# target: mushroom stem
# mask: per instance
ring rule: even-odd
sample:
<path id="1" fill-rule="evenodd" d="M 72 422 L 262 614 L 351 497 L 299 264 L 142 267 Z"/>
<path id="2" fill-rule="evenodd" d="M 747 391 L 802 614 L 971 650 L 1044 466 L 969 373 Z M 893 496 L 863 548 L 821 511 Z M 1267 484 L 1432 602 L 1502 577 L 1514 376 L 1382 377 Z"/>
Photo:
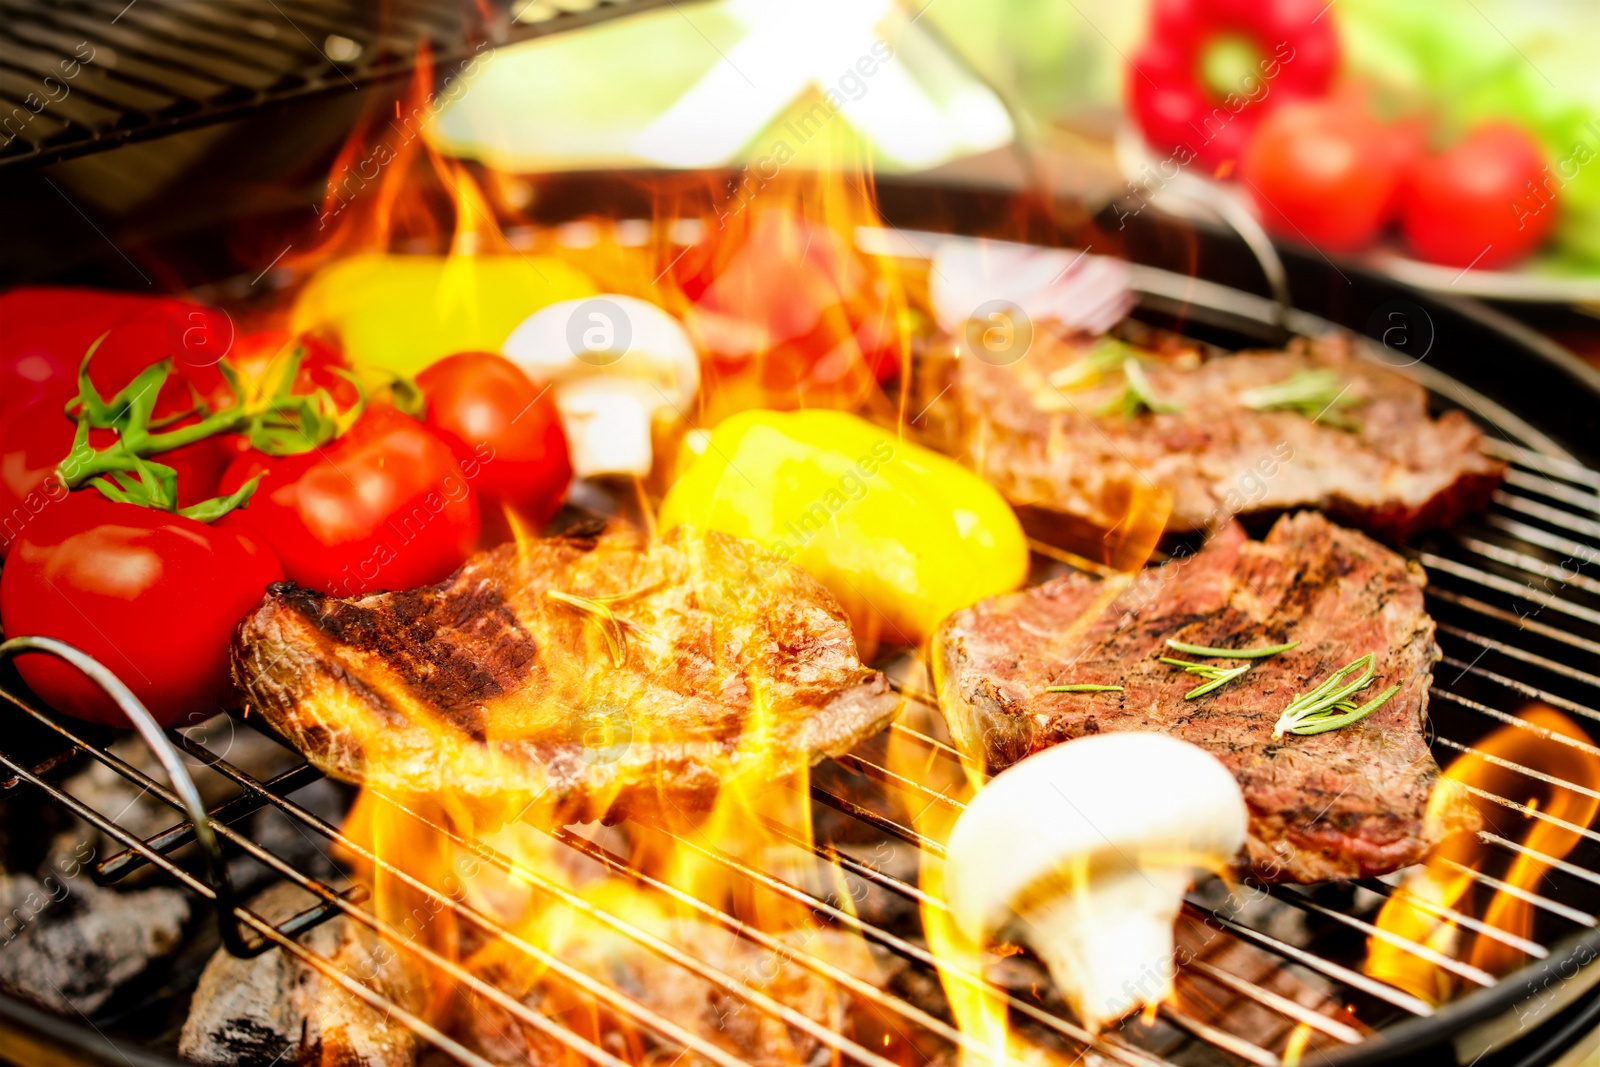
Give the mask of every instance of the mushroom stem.
<path id="1" fill-rule="evenodd" d="M 1064 999 L 1075 1006 L 1086 1026 L 1094 1032 L 1149 1003 L 1159 1003 L 1171 992 L 1176 971 L 1174 927 L 1183 894 L 1190 884 L 1189 870 L 1172 868 L 1144 870 L 1127 865 L 1121 872 L 1096 874 L 1091 885 L 1046 900 L 1019 917 L 1015 926 L 1043 962 Z"/>

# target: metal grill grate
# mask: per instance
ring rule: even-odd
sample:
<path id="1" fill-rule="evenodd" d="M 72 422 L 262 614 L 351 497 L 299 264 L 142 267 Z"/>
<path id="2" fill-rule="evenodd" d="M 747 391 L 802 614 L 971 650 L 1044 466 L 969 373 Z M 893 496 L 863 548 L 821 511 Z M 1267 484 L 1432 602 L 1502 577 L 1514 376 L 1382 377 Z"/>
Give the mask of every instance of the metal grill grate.
<path id="1" fill-rule="evenodd" d="M 1481 900 L 1508 885 L 1491 874 L 1462 869 L 1479 891 L 1450 906 L 1413 901 L 1472 933 L 1524 954 L 1524 969 L 1500 978 L 1469 962 L 1459 947 L 1420 944 L 1372 925 L 1376 905 L 1407 890 L 1394 878 L 1345 887 L 1271 887 L 1249 912 L 1221 904 L 1202 888 L 1187 898 L 1184 923 L 1218 934 L 1179 973 L 1179 998 L 1160 1007 L 1158 1020 L 1092 1036 L 1049 1000 L 997 986 L 982 974 L 957 974 L 954 980 L 992 988 L 1019 1021 L 1065 1046 L 1128 1067 L 1209 1059 L 1279 1067 L 1296 1039 L 1357 1054 L 1375 1032 L 1390 1037 L 1503 1012 L 1574 959 L 1593 959 L 1600 934 L 1600 831 L 1567 824 L 1582 840 L 1566 858 L 1543 857 L 1522 842 L 1527 827 L 1560 818 L 1479 788 L 1476 795 L 1511 812 L 1511 822 L 1481 832 L 1482 843 L 1499 856 L 1548 860 L 1550 871 L 1536 890 L 1508 888 L 1535 910 L 1526 936 L 1485 924 Z M 1592 574 L 1600 552 L 1600 472 L 1498 439 L 1488 447 L 1514 466 L 1490 513 L 1419 546 L 1413 554 L 1430 574 L 1429 600 L 1444 651 L 1433 688 L 1435 750 L 1445 765 L 1495 728 L 1541 729 L 1515 716 L 1525 701 L 1538 700 L 1586 724 L 1600 720 L 1600 583 Z M 238 828 L 246 815 L 268 806 L 478 931 L 649 1035 L 724 1067 L 744 1067 L 740 1058 L 628 994 L 531 942 L 472 905 L 388 863 L 294 800 L 294 793 L 319 777 L 307 764 L 260 781 L 195 740 L 173 731 L 171 742 L 237 786 L 237 795 L 209 810 L 218 838 L 309 893 L 312 906 L 277 927 L 223 895 L 220 917 L 241 927 L 241 951 L 284 950 L 462 1063 L 489 1067 L 483 1056 L 301 945 L 295 935 L 339 913 L 383 936 L 427 968 L 593 1063 L 624 1067 L 619 1057 L 428 948 L 373 913 L 360 887 L 342 892 L 302 872 Z M 782 943 L 720 907 L 651 876 L 599 841 L 562 828 L 547 835 L 611 875 L 633 880 L 702 919 L 837 987 L 925 1047 L 959 1048 L 985 1059 L 995 1055 L 926 1004 L 862 980 L 815 952 Z M 846 1062 L 893 1067 L 882 1052 L 812 1020 L 748 981 L 583 898 L 482 841 L 468 840 L 397 797 L 376 798 L 423 831 L 451 838 L 465 851 L 755 1010 L 781 1020 Z M 178 795 L 80 732 L 6 692 L 5 696 L 69 747 L 31 766 L 0 745 L 0 762 L 22 783 L 40 789 L 126 848 L 95 867 L 96 880 L 111 882 L 151 863 L 205 899 L 219 900 L 215 887 L 171 858 L 195 837 L 188 821 L 144 841 L 53 784 L 73 755 L 86 754 L 181 812 Z M 835 811 L 855 842 L 866 836 L 916 847 L 924 863 L 938 863 L 943 850 L 897 813 L 955 801 L 887 766 L 876 740 L 826 766 L 808 787 L 814 805 Z M 858 935 L 919 973 L 933 975 L 934 957 L 920 936 L 862 916 L 773 869 L 752 865 L 701 840 L 661 828 L 629 827 L 643 838 L 660 838 L 725 870 L 738 884 L 800 904 L 820 922 Z M 1457 978 L 1457 999 L 1439 1007 L 1360 973 L 1362 945 L 1375 936 Z M 821 832 L 816 843 L 793 827 L 772 824 L 779 839 L 912 907 L 938 906 L 909 881 Z M 902 720 L 888 734 L 936 763 L 953 763 L 959 754 L 932 734 Z M 1600 795 L 1532 766 L 1503 761 L 1507 771 L 1592 797 Z M 1600 758 L 1600 746 L 1544 734 L 1542 743 L 1571 745 Z M 932 701 L 909 683 L 898 688 L 915 704 Z"/>
<path id="2" fill-rule="evenodd" d="M 662 5 L 670 0 L 482 0 L 227 0 L 205 3 L 177 0 L 0 0 L 6 47 L 0 49 L 0 167 L 47 163 L 124 143 L 237 118 L 289 101 L 352 91 L 409 77 L 424 43 L 441 66 L 468 58 L 482 45 L 499 46 L 572 29 Z"/>

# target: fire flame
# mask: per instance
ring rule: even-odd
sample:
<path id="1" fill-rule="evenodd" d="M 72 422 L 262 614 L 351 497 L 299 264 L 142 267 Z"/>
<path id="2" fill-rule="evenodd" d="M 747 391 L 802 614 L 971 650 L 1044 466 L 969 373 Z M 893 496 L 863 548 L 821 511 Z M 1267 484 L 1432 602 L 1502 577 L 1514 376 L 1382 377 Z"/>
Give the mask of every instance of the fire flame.
<path id="1" fill-rule="evenodd" d="M 1534 911 L 1528 896 L 1536 894 L 1546 873 L 1576 846 L 1600 809 L 1600 751 L 1577 723 L 1546 705 L 1535 703 L 1526 707 L 1515 723 L 1496 730 L 1446 770 L 1441 782 L 1456 785 L 1477 800 L 1486 826 L 1477 836 L 1461 834 L 1443 841 L 1422 867 L 1411 870 L 1383 907 L 1375 925 L 1386 935 L 1371 938 L 1365 972 L 1433 1004 L 1448 1000 L 1461 978 L 1410 949 L 1415 944 L 1493 975 L 1506 973 L 1528 958 L 1520 945 L 1531 937 Z M 1485 908 L 1465 907 L 1465 903 L 1489 887 L 1494 890 Z M 1429 808 L 1450 803 L 1450 788 L 1435 788 Z M 1457 921 L 1458 908 L 1483 918 L 1468 925 Z M 1465 954 L 1458 951 L 1470 936 Z"/>
<path id="2" fill-rule="evenodd" d="M 720 991 L 668 964 L 676 952 L 711 962 L 755 991 L 898 1062 L 920 1062 L 920 1054 L 843 993 L 851 978 L 877 988 L 883 981 L 865 941 L 769 879 L 782 879 L 854 916 L 857 898 L 842 867 L 816 858 L 807 766 L 779 765 L 761 679 L 748 679 L 756 695 L 738 754 L 745 763 L 700 814 L 664 810 L 653 823 L 561 830 L 531 788 L 468 796 L 449 788 L 417 797 L 363 789 L 345 827 L 379 917 L 417 944 L 629 1064 L 652 1064 L 664 1048 L 596 990 L 618 990 L 688 1036 L 715 1045 L 738 1037 L 765 1067 L 814 1064 L 820 1050 L 812 1036 Z M 438 155 L 424 136 L 434 75 L 425 61 L 404 100 L 366 120 L 339 155 L 312 235 L 281 263 L 307 279 L 294 310 L 294 329 L 327 330 L 356 297 L 357 275 L 330 270 L 369 257 L 444 257 L 434 301 L 440 316 L 474 339 L 493 336 L 484 305 L 493 261 L 546 278 L 560 268 L 570 296 L 612 292 L 651 300 L 682 318 L 705 358 L 705 386 L 679 432 L 710 426 L 730 412 L 755 407 L 844 406 L 913 433 L 911 340 L 927 302 L 927 265 L 858 250 L 857 228 L 881 225 L 870 177 L 858 163 L 734 182 L 685 192 L 682 183 L 656 191 L 657 210 L 649 220 L 585 219 L 557 230 L 536 225 L 522 211 L 538 200 L 538 180 L 482 171 Z M 1067 1062 L 1010 1027 L 1008 1000 L 982 979 L 993 956 L 957 931 L 943 907 L 941 865 L 931 861 L 918 874 L 923 924 L 962 1038 L 964 1059 Z M 580 1063 L 583 1057 L 505 1010 L 505 1004 L 445 969 L 427 968 L 425 1018 L 504 1059 Z M 932 841 L 944 841 L 976 777 L 895 732 L 886 739 L 886 763 L 930 798 L 903 818 Z M 1129 572 L 1143 564 L 1159 535 L 1170 500 L 1135 492 L 1105 538 L 1104 563 Z M 569 684 L 581 690 L 584 673 L 610 661 L 606 627 L 571 618 Z M 469 740 L 441 725 L 432 748 L 454 769 L 468 762 Z M 600 754 L 629 741 L 605 718 L 584 727 L 583 746 Z M 512 521 L 512 532 L 524 552 L 535 534 Z M 717 918 L 732 915 L 749 938 L 740 941 Z M 649 487 L 640 486 L 640 519 L 649 525 Z M 358 720 L 362 710 L 329 708 L 328 715 Z M 406 694 L 385 692 L 382 697 L 404 710 Z M 510 941 L 485 933 L 489 924 L 510 931 Z M 416 886 L 434 886 L 451 907 Z M 816 966 L 793 967 L 798 954 Z"/>

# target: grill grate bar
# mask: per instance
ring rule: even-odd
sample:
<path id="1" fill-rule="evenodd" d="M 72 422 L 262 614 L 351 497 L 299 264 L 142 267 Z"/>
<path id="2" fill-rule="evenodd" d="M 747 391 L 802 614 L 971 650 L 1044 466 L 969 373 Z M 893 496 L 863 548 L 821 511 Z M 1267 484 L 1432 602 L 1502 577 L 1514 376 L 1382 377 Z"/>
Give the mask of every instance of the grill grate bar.
<path id="1" fill-rule="evenodd" d="M 16 114 L 29 93 L 43 96 L 41 76 L 58 73 L 62 59 L 83 59 L 76 46 L 85 42 L 96 50 L 74 74 L 70 93 L 29 117 L 19 130 L 0 132 L 0 166 L 44 164 L 142 139 L 248 117 L 273 104 L 352 92 L 407 78 L 416 69 L 419 46 L 426 42 L 438 70 L 472 56 L 475 49 L 529 40 L 660 7 L 675 0 L 590 0 L 556 5 L 561 9 L 540 22 L 519 22 L 509 15 L 516 0 L 369 5 L 357 0 L 304 4 L 289 0 L 211 5 L 180 0 L 77 0 L 69 6 L 41 0 L 0 0 L 0 15 L 13 44 L 0 58 L 0 115 Z M 336 63 L 318 42 L 335 34 L 354 44 L 355 58 Z"/>
<path id="2" fill-rule="evenodd" d="M 830 921 L 848 927 L 894 953 L 930 969 L 943 970 L 967 984 L 988 989 L 1001 995 L 1010 1007 L 1022 1008 L 1026 1003 L 977 975 L 948 965 L 942 968 L 933 954 L 838 907 L 784 880 L 757 870 L 718 849 L 697 844 L 669 830 L 658 831 L 679 846 L 690 848 L 721 866 L 766 889 L 827 916 Z M 731 928 L 746 929 L 741 921 L 637 870 L 621 858 L 565 829 L 550 835 L 618 873 L 664 892 L 716 917 L 716 921 Z M 1143 1063 L 1147 1055 L 1120 1042 L 1096 1036 L 1067 1020 L 1027 1004 L 1033 1018 L 1088 1048 L 1094 1048 L 1123 1062 Z M 915 1007 L 868 986 L 865 998 L 903 1014 L 902 1008 L 922 1015 Z M 941 1022 L 935 1032 L 966 1049 L 970 1041 Z M 988 1056 L 987 1050 L 979 1049 L 980 1054 Z M 887 881 L 896 881 L 878 872 Z"/>
<path id="3" fill-rule="evenodd" d="M 1480 830 L 1477 835 L 1484 842 L 1530 858 L 1560 870 L 1567 874 L 1600 887 L 1600 872 L 1596 872 L 1571 863 L 1565 859 L 1554 857 L 1518 842 L 1514 842 L 1490 831 Z"/>
<path id="4" fill-rule="evenodd" d="M 495 1067 L 403 1007 L 348 977 L 334 963 L 308 950 L 245 907 L 235 905 L 231 916 L 255 930 L 261 941 L 280 947 L 379 1011 L 399 1019 L 409 1028 L 470 1067 Z M 144 854 L 146 860 L 207 901 L 217 901 L 215 889 L 111 820 L 63 790 L 56 789 L 0 750 L 0 763 L 26 782 L 44 791 L 69 811 L 111 839 Z M 141 777 L 150 793 L 181 812 L 181 802 L 168 790 L 108 752 L 99 753 L 107 765 L 138 785 Z M 339 907 L 349 906 L 340 895 L 327 888 L 325 899 Z M 605 1067 L 628 1067 L 597 1048 Z M 296 880 L 313 881 L 284 863 Z"/>
<path id="5" fill-rule="evenodd" d="M 1501 490 L 1494 494 L 1493 501 L 1511 510 L 1543 521 L 1569 532 L 1582 535 L 1600 542 L 1600 523 L 1534 500 Z"/>
<path id="6" fill-rule="evenodd" d="M 746 1067 L 743 1062 L 636 1001 L 589 976 L 515 934 L 474 907 L 432 887 L 402 869 L 384 861 L 311 812 L 286 797 L 269 795 L 260 782 L 194 742 L 184 746 L 244 789 L 261 794 L 286 815 L 341 846 L 401 882 L 525 954 L 566 981 L 628 1017 L 644 1029 L 689 1048 L 724 1067 Z M 458 965 L 445 961 L 445 967 L 457 980 L 495 1001 L 500 1007 L 544 1032 L 547 1019 Z M 340 906 L 348 916 L 374 929 L 386 925 L 390 936 L 406 946 L 415 942 L 374 917 L 349 906 Z M 262 860 L 311 892 L 323 893 L 303 883 L 303 877 L 271 854 L 254 845 L 254 849 L 271 858 Z M 476 852 L 493 851 L 476 842 L 468 844 Z M 552 1031 L 550 1035 L 562 1041 L 562 1036 Z"/>
<path id="7" fill-rule="evenodd" d="M 1364 888 L 1386 898 L 1398 897 L 1403 899 L 1413 908 L 1453 922 L 1462 927 L 1540 959 L 1547 959 L 1550 954 L 1546 946 L 1516 935 L 1461 912 L 1454 908 L 1438 904 L 1406 889 L 1404 885 L 1392 886 L 1377 879 L 1364 879 L 1357 883 Z M 1469 868 L 1462 867 L 1462 872 L 1483 884 L 1489 883 Z M 1559 907 L 1552 900 L 1545 902 Z"/>
<path id="8" fill-rule="evenodd" d="M 1185 909 L 1205 923 L 1214 923 L 1240 939 L 1308 969 L 1352 989 L 1357 990 L 1414 1016 L 1427 1017 L 1434 1013 L 1433 1007 L 1420 999 L 1356 971 L 1238 922 L 1196 900 L 1191 897 L 1185 901 Z"/>
<path id="9" fill-rule="evenodd" d="M 1360 1040 L 1359 1033 L 1288 998 L 1198 960 L 1194 959 L 1183 966 L 1195 970 L 1261 1005 L 1315 1029 L 1322 1029 L 1326 1022 L 1332 1027 L 1323 1031 L 1341 1040 Z M 922 892 L 918 887 L 881 871 L 877 868 L 848 856 L 825 844 L 810 843 L 781 824 L 771 820 L 765 820 L 767 826 L 791 844 L 812 850 L 816 855 L 921 905 L 948 913 L 948 907 L 945 903 Z"/>
<path id="10" fill-rule="evenodd" d="M 1520 887 L 1483 873 L 1474 871 L 1455 860 L 1441 856 L 1439 862 L 1463 874 L 1470 874 L 1476 881 L 1535 906 L 1545 908 L 1577 924 L 1592 928 L 1598 925 L 1594 916 L 1549 900 Z"/>
<path id="11" fill-rule="evenodd" d="M 1171 1022 L 1192 1035 L 1259 1067 L 1282 1067 L 1279 1057 L 1231 1033 L 1197 1019 L 1167 1004 L 1162 1004 L 1159 1010 L 1159 1016 Z"/>
<path id="12" fill-rule="evenodd" d="M 1600 834 L 1590 829 L 1532 807 L 1469 784 L 1464 784 L 1463 788 L 1471 794 L 1531 818 L 1554 825 L 1600 844 Z"/>
<path id="13" fill-rule="evenodd" d="M 1496 513 L 1489 513 L 1485 518 L 1486 523 L 1515 538 L 1577 559 L 1582 563 L 1593 563 L 1600 552 L 1594 547 Z"/>
<path id="14" fill-rule="evenodd" d="M 1532 477 L 1514 469 L 1506 471 L 1505 484 L 1528 490 L 1595 515 L 1600 515 L 1600 495 L 1559 483 L 1544 477 Z"/>
<path id="15" fill-rule="evenodd" d="M 277 793 L 287 795 L 323 777 L 321 772 L 308 763 L 290 769 L 264 783 L 263 792 L 245 791 L 219 805 L 208 813 L 212 822 L 230 825 L 267 805 L 266 795 Z M 108 858 L 96 866 L 97 877 L 107 882 L 114 882 L 145 866 L 147 862 L 141 854 L 131 849 L 127 849 Z M 194 839 L 194 826 L 186 820 L 146 840 L 147 844 L 166 855 Z"/>
<path id="16" fill-rule="evenodd" d="M 1299 909 L 1350 927 L 1387 943 L 1470 982 L 1489 989 L 1496 984 L 1496 978 L 1481 969 L 1454 959 L 1430 947 L 1408 939 L 1356 917 L 1325 906 L 1296 891 L 1279 886 L 1270 886 L 1267 890 L 1273 898 L 1286 902 Z"/>
<path id="17" fill-rule="evenodd" d="M 1532 470 L 1592 486 L 1600 490 L 1600 473 L 1574 461 L 1544 454 L 1514 445 L 1504 440 L 1485 435 L 1480 446 L 1484 452 L 1494 457 Z"/>
<path id="18" fill-rule="evenodd" d="M 1547 591 L 1541 596 L 1529 585 L 1520 584 L 1498 575 L 1424 551 L 1416 556 L 1429 570 L 1445 572 L 1489 588 L 1540 604 L 1541 609 L 1548 609 L 1600 626 L 1600 611 L 1564 600 Z"/>
<path id="19" fill-rule="evenodd" d="M 1563 734 L 1557 733 L 1513 715 L 1435 685 L 1430 691 L 1431 695 L 1439 697 L 1511 726 L 1535 734 L 1543 739 L 1575 748 L 1592 756 L 1600 756 L 1600 748 Z"/>
<path id="20" fill-rule="evenodd" d="M 218 835 L 298 886 L 430 965 L 442 971 L 571 1050 L 592 1059 L 595 1052 L 603 1055 L 598 1061 L 612 1067 L 629 1066 L 575 1033 L 555 1024 L 451 960 L 404 935 L 404 931 L 360 908 L 356 902 L 303 872 L 226 823 L 213 825 Z M 263 785 L 193 740 L 176 733 L 174 737 L 185 749 L 239 785 L 270 798 Z M 343 834 L 327 835 L 330 826 L 287 798 L 279 798 L 276 807 L 374 863 L 380 862 Z M 117 759 L 133 775 L 129 779 L 172 807 L 181 809 L 177 797 L 158 782 Z M 724 1055 L 715 1047 L 686 1034 L 694 1048 L 723 1067 L 747 1067 L 742 1060 Z M 442 902 L 451 900 L 393 865 L 383 864 L 387 873 L 406 882 L 412 888 Z M 541 952 L 541 964 L 558 965 L 556 958 Z M 463 905 L 454 910 L 465 917 L 473 910 Z M 643 1023 L 651 1014 L 646 1008 L 635 1020 Z M 494 932 L 503 937 L 515 936 L 497 926 Z M 141 851 L 158 854 L 140 841 Z M 627 999 L 617 995 L 617 1004 L 626 1005 Z M 668 1022 L 669 1034 L 679 1028 Z M 393 1002 L 375 993 L 386 1005 Z"/>
<path id="21" fill-rule="evenodd" d="M 1439 623 L 1437 627 L 1439 631 L 1472 643 L 1486 649 L 1497 651 L 1509 657 L 1550 672 L 1596 688 L 1600 688 L 1600 676 L 1496 640 L 1449 624 Z"/>
<path id="22" fill-rule="evenodd" d="M 933 790 L 915 780 L 908 778 L 864 757 L 854 754 L 846 754 L 834 758 L 835 763 L 885 785 L 899 788 L 908 793 L 914 793 L 931 804 L 937 803 L 961 812 L 966 808 L 963 803 L 942 792 Z"/>
<path id="23" fill-rule="evenodd" d="M 1356 1044 L 1364 1039 L 1360 1031 L 1324 1014 L 1312 1010 L 1288 997 L 1260 986 L 1200 959 L 1192 959 L 1184 967 L 1203 977 L 1278 1013 L 1346 1044 Z"/>
<path id="24" fill-rule="evenodd" d="M 814 785 L 810 788 L 812 795 L 824 804 L 868 822 L 889 833 L 921 848 L 929 854 L 941 858 L 945 855 L 942 845 L 891 819 Z M 1396 946 L 1431 963 L 1436 963 L 1436 959 L 1446 959 L 1432 949 L 1384 930 L 1382 937 Z M 1449 970 L 1451 965 L 1469 969 L 1475 975 L 1461 975 L 1477 984 L 1493 986 L 1494 980 L 1482 971 L 1449 961 L 1449 965 L 1439 964 Z M 1349 923 L 1350 917 L 1334 912 L 1328 912 L 1336 921 Z M 1293 947 L 1275 939 L 1268 939 L 1273 945 L 1286 949 Z M 1344 973 L 1354 975 L 1349 969 L 1340 968 Z M 1220 917 L 1198 905 L 1204 912 Z M 1301 901 L 1293 900 L 1289 902 L 1298 905 Z M 1600 834 L 1596 834 L 1596 840 L 1600 840 Z M 1371 992 L 1362 985 L 1363 991 Z M 1480 977 L 1488 981 L 1478 981 Z M 1304 962 L 1297 958 L 1295 962 Z"/>
<path id="25" fill-rule="evenodd" d="M 861 999 L 893 1012 L 967 1051 L 991 1059 L 991 1051 L 954 1028 L 899 998 L 889 995 L 816 957 L 783 944 L 724 911 L 703 902 L 694 896 L 637 869 L 610 851 L 563 828 L 548 835 L 615 873 L 628 878 L 687 906 L 733 933 L 798 962 L 807 969 L 849 990 Z M 793 898 L 813 909 L 827 902 L 798 890 Z M 868 930 L 882 933 L 859 919 L 847 923 L 865 935 Z M 848 914 L 830 907 L 830 918 L 837 922 L 849 918 Z M 1089 1035 L 1083 1031 L 1082 1043 L 1090 1043 Z"/>
<path id="26" fill-rule="evenodd" d="M 889 1060 L 816 1022 L 798 1011 L 695 957 L 645 930 L 592 904 L 523 864 L 518 863 L 484 843 L 466 838 L 380 791 L 372 790 L 372 794 L 421 825 L 471 851 L 564 905 L 605 926 L 629 940 L 723 991 L 817 1040 L 820 1044 L 869 1067 L 899 1067 Z"/>
<path id="27" fill-rule="evenodd" d="M 1457 539 L 1461 544 L 1483 557 L 1524 572 L 1536 575 L 1547 580 L 1554 578 L 1562 585 L 1567 585 L 1594 594 L 1600 594 L 1600 582 L 1576 571 L 1568 574 L 1533 556 L 1474 538 L 1462 536 Z"/>
<path id="28" fill-rule="evenodd" d="M 1540 700 L 1584 718 L 1600 722 L 1600 712 L 1580 703 L 1560 696 L 1543 689 L 1488 669 L 1476 666 L 1450 656 L 1443 656 L 1440 662 L 1449 666 L 1459 668 L 1461 672 L 1457 679 L 1468 674 L 1488 680 L 1530 699 Z"/>
<path id="29" fill-rule="evenodd" d="M 1477 751 L 1479 757 L 1492 764 L 1513 771 L 1542 782 L 1570 790 L 1593 799 L 1600 799 L 1600 792 L 1592 788 L 1571 782 L 1505 758 L 1492 753 Z M 1437 743 L 1462 753 L 1472 753 L 1476 751 L 1469 746 L 1442 737 L 1436 739 Z"/>
<path id="30" fill-rule="evenodd" d="M 1426 593 L 1430 598 L 1439 599 L 1496 620 L 1521 628 L 1545 638 L 1594 655 L 1600 655 L 1600 643 L 1541 622 L 1530 615 L 1524 616 L 1451 591 L 1430 586 Z"/>

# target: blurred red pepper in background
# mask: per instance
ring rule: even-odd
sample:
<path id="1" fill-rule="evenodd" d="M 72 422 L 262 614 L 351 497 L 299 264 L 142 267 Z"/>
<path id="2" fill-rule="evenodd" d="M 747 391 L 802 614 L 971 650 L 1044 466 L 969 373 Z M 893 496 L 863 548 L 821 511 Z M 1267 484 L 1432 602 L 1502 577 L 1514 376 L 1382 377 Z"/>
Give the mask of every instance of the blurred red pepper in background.
<path id="1" fill-rule="evenodd" d="M 815 398 L 830 394 L 854 398 L 864 386 L 889 379 L 900 369 L 900 333 L 895 302 L 879 289 L 883 281 L 853 245 L 852 235 L 787 209 L 773 208 L 747 211 L 691 249 L 677 262 L 673 273 L 690 304 L 682 316 L 697 344 L 725 371 L 739 371 L 756 361 L 762 387 L 780 395 Z"/>
<path id="2" fill-rule="evenodd" d="M 1152 7 L 1149 37 L 1128 63 L 1126 99 L 1152 150 L 1169 154 L 1181 166 L 1197 160 L 1213 171 L 1240 159 L 1258 122 L 1271 110 L 1287 101 L 1320 95 L 1328 89 L 1340 62 L 1339 42 L 1326 0 L 1276 0 L 1268 5 L 1241 0 L 1156 0 Z"/>

